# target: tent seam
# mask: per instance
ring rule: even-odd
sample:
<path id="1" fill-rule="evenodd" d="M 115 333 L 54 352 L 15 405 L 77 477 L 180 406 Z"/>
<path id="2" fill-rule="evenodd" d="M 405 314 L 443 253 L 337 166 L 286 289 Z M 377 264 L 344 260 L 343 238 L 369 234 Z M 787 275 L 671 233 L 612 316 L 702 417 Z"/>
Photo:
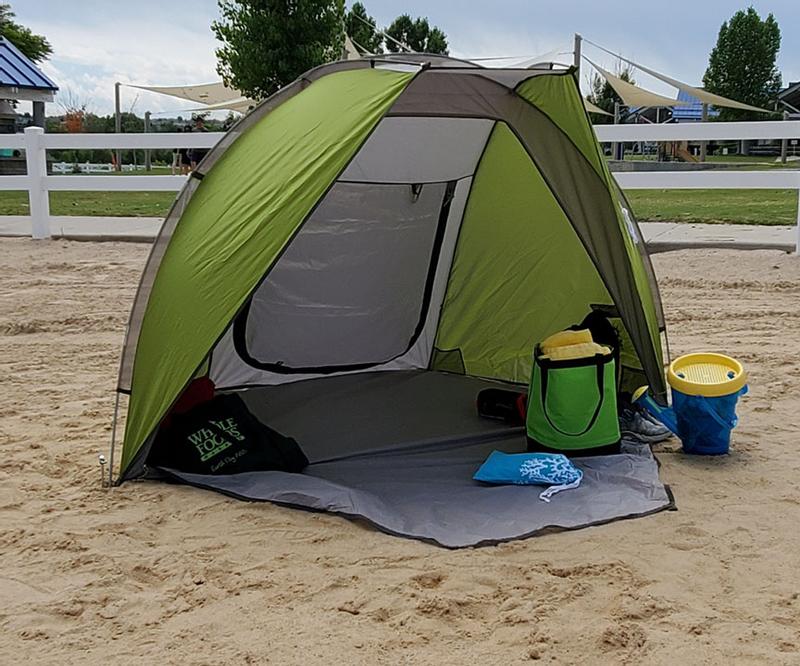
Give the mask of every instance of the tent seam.
<path id="1" fill-rule="evenodd" d="M 434 357 L 438 335 L 452 275 L 452 270 L 457 258 L 464 222 L 470 202 L 474 186 L 477 176 L 491 140 L 495 133 L 499 121 L 494 119 L 494 123 L 487 137 L 472 174 L 469 189 L 466 195 L 464 205 L 459 222 L 458 232 L 453 247 L 453 252 L 448 273 L 447 281 L 445 285 L 436 325 L 433 337 L 433 342 L 427 364 L 428 369 L 433 369 L 431 366 Z"/>

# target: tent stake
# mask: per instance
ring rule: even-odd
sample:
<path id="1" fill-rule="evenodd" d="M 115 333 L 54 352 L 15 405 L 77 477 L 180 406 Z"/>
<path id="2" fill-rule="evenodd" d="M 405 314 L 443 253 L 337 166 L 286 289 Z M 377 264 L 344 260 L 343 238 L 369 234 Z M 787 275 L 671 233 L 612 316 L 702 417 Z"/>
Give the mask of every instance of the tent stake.
<path id="1" fill-rule="evenodd" d="M 102 453 L 98 455 L 98 460 L 100 467 L 100 473 L 101 487 L 107 487 L 107 482 L 105 473 L 106 457 Z"/>

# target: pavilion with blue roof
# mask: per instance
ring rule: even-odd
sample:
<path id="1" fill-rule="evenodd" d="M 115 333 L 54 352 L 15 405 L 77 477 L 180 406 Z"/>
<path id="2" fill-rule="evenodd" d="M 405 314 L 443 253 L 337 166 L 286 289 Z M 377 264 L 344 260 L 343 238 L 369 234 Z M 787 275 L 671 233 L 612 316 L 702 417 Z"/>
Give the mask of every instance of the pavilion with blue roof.
<path id="1" fill-rule="evenodd" d="M 44 127 L 45 111 L 45 102 L 52 102 L 59 87 L 50 79 L 28 58 L 6 38 L 0 36 L 0 100 L 8 100 L 29 101 L 33 103 L 33 121 L 36 126 Z"/>

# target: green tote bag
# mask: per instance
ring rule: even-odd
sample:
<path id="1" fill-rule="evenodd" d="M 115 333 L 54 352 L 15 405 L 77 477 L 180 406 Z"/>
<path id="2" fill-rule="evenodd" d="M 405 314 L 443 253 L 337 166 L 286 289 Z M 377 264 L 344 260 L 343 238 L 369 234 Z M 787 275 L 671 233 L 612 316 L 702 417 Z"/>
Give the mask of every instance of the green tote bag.
<path id="1" fill-rule="evenodd" d="M 529 391 L 526 424 L 529 448 L 543 447 L 564 451 L 574 451 L 614 445 L 621 441 L 617 409 L 616 378 L 615 360 L 612 354 L 600 354 L 586 358 L 563 360 L 540 358 L 537 347 Z"/>

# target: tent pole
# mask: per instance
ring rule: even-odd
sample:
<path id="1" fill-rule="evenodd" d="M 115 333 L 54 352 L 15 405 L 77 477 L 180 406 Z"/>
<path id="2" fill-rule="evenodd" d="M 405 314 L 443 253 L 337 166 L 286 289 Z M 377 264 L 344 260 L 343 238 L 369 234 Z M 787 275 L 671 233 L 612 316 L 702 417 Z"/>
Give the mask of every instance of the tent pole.
<path id="1" fill-rule="evenodd" d="M 116 439 L 116 433 L 117 427 L 120 396 L 119 391 L 116 391 L 116 396 L 114 412 L 112 423 L 111 445 L 110 449 L 108 471 L 108 486 L 109 488 L 113 487 L 114 463 L 114 458 Z"/>
<path id="2" fill-rule="evenodd" d="M 582 36 L 575 32 L 574 37 L 573 64 L 576 70 L 576 77 L 580 83 L 581 54 L 582 50 Z"/>

